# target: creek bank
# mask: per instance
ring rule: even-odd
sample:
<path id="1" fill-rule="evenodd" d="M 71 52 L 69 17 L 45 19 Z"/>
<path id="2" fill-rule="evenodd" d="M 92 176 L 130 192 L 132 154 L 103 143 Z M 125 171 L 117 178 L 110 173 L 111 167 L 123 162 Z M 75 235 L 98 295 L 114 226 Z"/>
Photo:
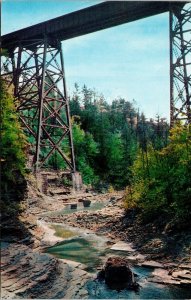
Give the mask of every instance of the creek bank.
<path id="1" fill-rule="evenodd" d="M 84 265 L 66 260 L 56 258 L 49 254 L 43 252 L 43 247 L 53 245 L 57 242 L 64 239 L 55 237 L 54 232 L 45 224 L 39 224 L 37 219 L 39 215 L 48 211 L 54 211 L 65 207 L 64 203 L 55 197 L 55 199 L 40 192 L 36 187 L 35 179 L 34 182 L 28 184 L 28 196 L 23 202 L 23 212 L 18 215 L 4 218 L 1 224 L 3 231 L 1 246 L 1 297 L 4 299 L 30 299 L 34 298 L 39 299 L 59 299 L 63 298 L 68 299 L 84 299 L 88 297 L 88 293 L 85 287 L 86 283 L 91 277 L 89 273 L 84 270 Z M 75 198 L 75 194 L 70 196 Z M 79 197 L 85 197 L 84 194 Z"/>
<path id="2" fill-rule="evenodd" d="M 153 276 L 152 273 L 155 268 L 148 268 L 144 267 L 136 266 L 132 268 L 132 265 L 128 259 L 132 252 L 125 251 L 121 253 L 122 257 L 126 257 L 127 261 L 131 264 L 131 267 L 140 286 L 137 292 L 138 292 L 137 299 L 142 299 L 142 297 L 150 299 L 152 294 L 152 300 L 157 294 L 161 300 L 165 298 L 172 299 L 181 298 L 180 296 L 184 295 L 185 298 L 189 298 L 188 297 L 189 292 L 187 292 L 187 288 L 181 289 L 178 284 L 175 288 L 167 287 L 160 281 L 159 287 L 154 281 L 150 280 Z M 86 286 L 85 284 L 85 289 L 88 290 L 88 298 L 94 299 L 95 298 L 108 298 L 112 299 L 117 297 L 115 293 L 116 288 L 119 292 L 121 297 L 125 298 L 129 298 L 130 296 L 135 297 L 134 291 L 132 294 L 131 290 L 127 289 L 127 284 L 121 285 L 112 284 L 110 287 L 110 293 L 107 286 L 105 283 L 105 279 L 101 281 L 93 277 L 88 280 Z M 113 254 L 108 252 L 106 257 L 102 257 L 102 266 L 96 269 L 101 271 L 103 267 L 103 263 L 107 257 L 111 255 L 114 256 L 116 255 L 114 251 Z M 58 247 L 62 252 L 61 245 L 62 243 L 58 243 Z M 67 226 L 62 224 L 64 232 Z M 114 242 L 110 242 L 106 244 L 112 246 Z M 143 260 L 143 255 L 142 257 L 139 253 L 138 257 Z M 83 230 L 79 230 L 79 234 L 83 233 Z M 63 251 L 63 257 L 66 255 L 65 251 Z M 87 236 L 91 235 L 90 230 Z M 77 227 L 72 229 L 76 231 Z M 147 262 L 152 264 L 155 262 Z M 172 287 L 172 284 L 167 285 Z M 85 229 L 84 235 L 87 231 Z M 72 239 L 71 242 L 76 241 Z M 69 245 L 70 245 L 69 239 L 68 241 Z M 119 243 L 117 243 L 117 244 L 119 248 Z M 159 282 L 158 278 L 156 282 Z M 87 268 L 87 264 L 86 266 L 83 267 Z M 119 252 L 116 253 L 119 255 Z M 94 235 L 92 232 L 92 236 Z M 159 267 L 159 263 L 157 266 Z"/>
<path id="3" fill-rule="evenodd" d="M 145 225 L 141 225 L 140 221 L 133 216 L 131 211 L 129 215 L 125 214 L 122 197 L 121 195 L 116 196 L 112 198 L 108 205 L 99 211 L 86 211 L 76 212 L 70 215 L 70 219 L 65 215 L 59 215 L 55 216 L 51 215 L 42 218 L 45 222 L 50 222 L 67 224 L 71 226 L 92 230 L 95 233 L 107 236 L 111 240 L 111 244 L 113 243 L 112 247 L 120 251 L 124 251 L 124 242 L 129 252 L 132 251 L 132 254 L 127 256 L 129 262 L 145 267 L 150 267 L 153 271 L 150 280 L 157 283 L 181 285 L 191 284 L 191 264 L 189 246 L 186 250 L 186 243 L 183 245 L 185 246 L 184 251 L 177 253 L 178 252 L 168 251 L 174 237 L 170 237 L 164 233 L 162 234 L 157 225 L 153 223 Z M 158 273 L 156 269 L 164 270 L 163 272 L 158 270 Z M 186 237 L 189 238 L 189 233 Z"/>
<path id="4" fill-rule="evenodd" d="M 68 299 L 79 298 L 87 298 L 88 294 L 84 287 L 86 283 L 91 277 L 82 269 L 80 264 L 73 264 L 68 261 L 59 260 L 47 254 L 37 252 L 25 245 L 15 243 L 10 245 L 4 245 L 3 249 L 1 249 L 1 277 L 2 281 L 1 288 L 1 297 L 4 299 L 30 299 L 34 298 L 39 299 L 57 299 L 64 298 Z"/>
<path id="5" fill-rule="evenodd" d="M 54 236 L 55 231 L 46 224 L 39 223 L 35 224 L 37 220 L 32 216 L 27 214 L 27 221 L 22 218 L 23 223 L 26 227 L 29 221 L 30 225 L 28 230 L 33 238 L 31 239 L 29 235 L 19 241 L 19 236 L 12 235 L 13 240 L 10 242 L 10 236 L 2 241 L 1 246 L 1 297 L 4 299 L 30 299 L 34 298 L 39 299 L 77 299 L 81 298 L 84 299 L 88 297 L 87 289 L 85 288 L 86 282 L 92 278 L 89 273 L 85 271 L 85 266 L 79 263 L 71 262 L 73 261 L 59 259 L 43 251 L 43 247 L 52 245 L 63 240 L 64 239 Z M 33 226 L 31 225 L 33 221 Z"/>
<path id="6" fill-rule="evenodd" d="M 68 224 L 79 228 L 92 230 L 96 233 L 109 237 L 108 245 L 113 246 L 115 243 L 123 241 L 127 244 L 127 232 L 122 227 L 125 217 L 122 200 L 122 193 L 118 193 L 114 194 L 108 206 L 99 211 L 92 211 L 72 213 L 69 217 L 66 215 L 59 215 L 59 211 L 63 210 L 68 202 L 77 202 L 81 199 L 87 198 L 93 201 L 100 201 L 107 202 L 112 194 L 98 195 L 87 193 L 75 196 L 75 194 L 68 196 L 62 195 L 51 197 L 43 194 L 33 188 L 29 187 L 31 189 L 26 204 L 27 208 L 24 212 L 20 219 L 17 232 L 11 234 L 11 228 L 15 227 L 7 222 L 6 227 L 6 232 L 9 231 L 10 235 L 4 237 L 2 248 L 2 295 L 4 299 L 25 298 L 46 298 L 83 299 L 88 298 L 91 294 L 87 287 L 87 282 L 92 283 L 92 274 L 87 273 L 83 264 L 56 258 L 51 255 L 43 253 L 43 248 L 54 244 L 61 241 L 55 237 L 54 233 L 47 225 L 41 226 L 36 220 L 54 223 Z M 149 253 L 140 254 L 139 247 L 135 244 L 135 251 L 129 252 L 128 257 L 129 262 L 140 264 L 151 258 Z M 169 267 L 166 269 L 171 272 L 181 271 L 177 268 L 177 264 L 172 264 L 169 259 Z M 181 270 L 190 270 L 186 261 Z M 162 272 L 152 276 L 155 278 L 159 275 L 165 277 Z M 27 229 L 24 234 L 20 234 L 21 228 Z M 44 215 L 48 212 L 54 213 L 56 210 L 56 215 Z M 180 277 L 176 277 L 176 282 L 180 281 Z M 153 268 L 153 273 L 158 269 Z M 129 242 L 135 242 L 131 238 Z M 179 276 L 184 274 L 175 274 Z M 189 272 L 184 275 L 188 276 Z"/>

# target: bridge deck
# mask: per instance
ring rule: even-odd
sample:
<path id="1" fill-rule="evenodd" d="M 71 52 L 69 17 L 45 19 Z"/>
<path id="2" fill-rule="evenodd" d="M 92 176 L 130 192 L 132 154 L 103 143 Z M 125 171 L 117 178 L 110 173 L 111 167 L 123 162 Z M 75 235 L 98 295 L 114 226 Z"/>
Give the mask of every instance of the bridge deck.
<path id="1" fill-rule="evenodd" d="M 114 26 L 134 21 L 143 18 L 169 11 L 169 5 L 170 1 L 151 1 L 147 2 L 137 1 L 105 1 L 105 2 L 80 10 L 46 21 L 2 36 L 2 47 L 10 50 L 13 49 L 19 45 L 20 41 L 35 39 L 42 39 L 45 35 L 54 39 L 65 40 Z M 175 3 L 179 4 L 182 2 L 177 2 Z"/>

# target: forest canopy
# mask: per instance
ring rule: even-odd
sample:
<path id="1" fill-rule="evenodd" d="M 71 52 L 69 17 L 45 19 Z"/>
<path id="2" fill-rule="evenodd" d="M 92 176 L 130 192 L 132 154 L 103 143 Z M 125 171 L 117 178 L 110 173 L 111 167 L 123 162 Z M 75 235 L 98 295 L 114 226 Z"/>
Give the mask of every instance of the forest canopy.
<path id="1" fill-rule="evenodd" d="M 158 115 L 156 120 L 147 120 L 144 114 L 139 112 L 135 105 L 135 102 L 130 102 L 122 98 L 114 99 L 110 105 L 106 100 L 103 95 L 98 94 L 95 90 L 89 89 L 84 85 L 81 89 L 76 83 L 74 92 L 70 100 L 70 109 L 73 120 L 73 130 L 74 144 L 77 167 L 82 174 L 85 183 L 95 185 L 101 182 L 107 185 L 112 185 L 118 189 L 124 187 L 130 183 L 131 173 L 131 167 L 135 159 L 139 147 L 145 151 L 148 143 L 152 144 L 154 148 L 159 149 L 167 144 L 169 127 L 165 119 L 160 119 Z"/>

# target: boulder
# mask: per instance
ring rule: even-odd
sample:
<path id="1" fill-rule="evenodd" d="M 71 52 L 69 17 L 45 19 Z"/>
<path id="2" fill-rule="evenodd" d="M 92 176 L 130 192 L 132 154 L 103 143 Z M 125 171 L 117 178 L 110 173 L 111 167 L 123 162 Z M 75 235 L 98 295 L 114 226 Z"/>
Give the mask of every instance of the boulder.
<path id="1" fill-rule="evenodd" d="M 126 260 L 119 257 L 109 257 L 107 261 L 105 267 L 105 279 L 106 283 L 109 282 L 118 282 L 125 281 L 132 282 L 132 272 L 130 269 Z"/>
<path id="2" fill-rule="evenodd" d="M 70 208 L 73 209 L 77 209 L 77 203 L 72 203 L 71 205 L 70 203 Z"/>
<path id="3" fill-rule="evenodd" d="M 91 200 L 87 199 L 83 199 L 83 202 L 82 200 L 84 207 L 89 207 L 91 203 Z"/>
<path id="4" fill-rule="evenodd" d="M 105 283 L 111 288 L 119 290 L 126 288 L 133 289 L 137 289 L 138 285 L 135 281 L 134 279 L 134 275 L 130 268 L 129 267 L 128 262 L 126 259 L 119 257 L 109 257 L 104 267 L 100 273 L 98 278 L 103 279 L 105 279 Z"/>

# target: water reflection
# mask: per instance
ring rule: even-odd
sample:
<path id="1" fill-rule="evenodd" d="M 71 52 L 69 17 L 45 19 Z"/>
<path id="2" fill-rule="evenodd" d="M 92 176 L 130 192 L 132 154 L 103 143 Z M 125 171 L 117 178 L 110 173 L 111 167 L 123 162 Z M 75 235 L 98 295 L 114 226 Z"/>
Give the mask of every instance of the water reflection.
<path id="1" fill-rule="evenodd" d="M 67 240 L 64 241 L 48 249 L 47 252 L 53 254 L 59 258 L 62 258 L 71 260 L 82 263 L 87 265 L 87 269 L 90 270 L 95 270 L 96 266 L 100 265 L 101 264 L 101 260 L 100 256 L 101 254 L 99 250 L 94 247 L 91 241 L 89 241 L 82 237 L 74 237 L 74 238 Z"/>

